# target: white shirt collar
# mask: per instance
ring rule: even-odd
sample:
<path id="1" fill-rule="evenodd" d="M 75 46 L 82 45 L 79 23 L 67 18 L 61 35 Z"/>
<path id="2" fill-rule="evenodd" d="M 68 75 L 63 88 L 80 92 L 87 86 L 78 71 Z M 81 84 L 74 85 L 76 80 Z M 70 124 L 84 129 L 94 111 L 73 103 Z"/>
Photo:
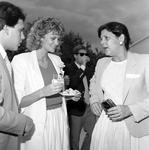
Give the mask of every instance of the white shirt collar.
<path id="1" fill-rule="evenodd" d="M 1 53 L 3 60 L 5 58 L 7 54 L 2 45 L 0 43 L 0 55 Z"/>
<path id="2" fill-rule="evenodd" d="M 79 64 L 75 62 L 75 63 L 79 69 L 81 66 Z"/>

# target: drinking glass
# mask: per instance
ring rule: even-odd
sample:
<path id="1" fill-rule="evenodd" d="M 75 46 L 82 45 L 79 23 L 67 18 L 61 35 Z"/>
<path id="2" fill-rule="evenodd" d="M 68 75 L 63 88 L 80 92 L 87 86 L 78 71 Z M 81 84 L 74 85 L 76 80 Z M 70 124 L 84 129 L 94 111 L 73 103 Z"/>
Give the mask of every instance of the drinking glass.
<path id="1" fill-rule="evenodd" d="M 53 75 L 52 83 L 61 83 L 63 86 L 63 90 L 62 88 L 63 92 L 65 90 L 64 85 L 64 79 L 62 75 L 54 74 Z"/>

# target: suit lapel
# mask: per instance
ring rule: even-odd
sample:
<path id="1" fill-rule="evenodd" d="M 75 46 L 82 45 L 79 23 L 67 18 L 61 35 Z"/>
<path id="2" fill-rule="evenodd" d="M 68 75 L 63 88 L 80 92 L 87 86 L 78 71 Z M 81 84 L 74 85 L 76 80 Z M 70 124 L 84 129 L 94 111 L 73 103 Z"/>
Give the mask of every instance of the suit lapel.
<path id="1" fill-rule="evenodd" d="M 11 83 L 12 81 L 12 80 L 10 76 L 10 74 L 4 61 L 4 58 L 3 60 L 1 53 L 0 55 L 0 59 L 4 69 Z"/>
<path id="2" fill-rule="evenodd" d="M 96 74 L 99 76 L 95 77 L 98 79 L 96 79 L 97 83 L 98 95 L 101 100 L 103 100 L 103 92 L 101 86 L 101 82 L 102 76 L 106 68 L 110 62 L 112 58 L 110 56 L 109 58 L 102 62 L 101 66 L 103 67 L 98 67 L 99 70 L 97 71 L 100 73 Z"/>
<path id="3" fill-rule="evenodd" d="M 77 70 L 79 69 L 75 63 L 73 61 L 72 65 L 76 71 Z"/>
<path id="4" fill-rule="evenodd" d="M 32 69 L 31 72 L 33 79 L 34 77 L 33 81 L 35 86 L 34 87 L 35 89 L 39 89 L 43 87 L 44 85 L 44 80 L 43 80 L 39 65 L 38 63 L 36 51 L 32 51 L 31 54 L 31 59 L 32 63 L 29 65 L 32 65 Z"/>
<path id="5" fill-rule="evenodd" d="M 123 90 L 123 101 L 124 99 L 123 104 L 125 102 L 126 98 L 132 83 L 133 79 L 134 78 L 126 78 L 126 75 L 129 74 L 135 74 L 136 72 L 136 62 L 134 56 L 131 52 L 128 52 L 128 56 L 126 69 L 124 81 Z"/>
<path id="6" fill-rule="evenodd" d="M 60 67 L 57 65 L 62 62 L 59 62 L 62 60 L 60 60 L 54 56 L 56 54 L 51 54 L 49 53 L 48 55 L 51 60 L 51 62 L 52 62 L 55 69 L 58 75 L 61 73 L 64 74 L 63 70 L 60 70 Z"/>
<path id="7" fill-rule="evenodd" d="M 1 53 L 0 56 L 0 62 L 2 66 L 5 73 L 6 73 L 5 80 L 8 80 L 6 82 L 4 81 L 5 86 L 10 86 L 8 87 L 10 88 L 7 87 L 7 90 L 11 97 L 12 101 L 14 101 L 16 102 L 12 104 L 12 103 L 9 104 L 13 106 L 12 107 L 14 106 L 15 107 L 14 105 L 16 104 L 17 108 L 16 111 L 18 109 L 19 103 L 18 99 L 15 97 L 17 97 L 16 94 L 14 87 L 13 80 L 10 76 L 9 72 L 3 58 L 2 57 Z M 2 88 L 2 93 L 0 94 L 4 95 L 5 93 L 5 88 Z"/>
<path id="8" fill-rule="evenodd" d="M 32 64 L 32 72 L 34 79 L 35 85 L 37 86 L 34 86 L 38 89 L 44 86 L 44 81 L 42 77 L 42 72 L 41 74 L 40 68 L 38 63 L 36 51 L 32 51 L 31 54 L 32 60 L 31 58 Z M 60 74 L 60 70 L 57 64 L 59 60 L 54 57 L 53 55 L 49 55 L 50 58 L 54 66 L 57 73 Z"/>

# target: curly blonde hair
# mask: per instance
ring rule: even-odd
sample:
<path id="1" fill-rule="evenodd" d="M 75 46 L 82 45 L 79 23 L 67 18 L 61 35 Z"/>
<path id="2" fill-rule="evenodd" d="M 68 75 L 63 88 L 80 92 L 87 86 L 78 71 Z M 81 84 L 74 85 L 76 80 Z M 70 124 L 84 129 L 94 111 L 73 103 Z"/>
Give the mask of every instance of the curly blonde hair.
<path id="1" fill-rule="evenodd" d="M 51 17 L 53 18 L 49 17 L 44 17 L 42 18 L 41 18 L 36 21 L 35 22 L 32 27 L 31 26 L 30 32 L 27 37 L 26 44 L 26 48 L 27 46 L 28 50 L 32 51 L 33 50 L 37 50 L 41 48 L 42 46 L 42 44 L 41 39 L 45 37 L 45 35 L 51 32 L 52 32 L 57 35 L 61 38 L 64 36 L 65 32 L 65 30 L 63 25 L 58 19 Z"/>

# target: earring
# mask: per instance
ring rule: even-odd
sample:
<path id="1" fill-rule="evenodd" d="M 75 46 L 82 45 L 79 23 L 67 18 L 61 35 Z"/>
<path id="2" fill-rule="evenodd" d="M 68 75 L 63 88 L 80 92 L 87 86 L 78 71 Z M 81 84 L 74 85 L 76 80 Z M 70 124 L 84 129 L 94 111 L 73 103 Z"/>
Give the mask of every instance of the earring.
<path id="1" fill-rule="evenodd" d="M 121 47 L 123 44 L 122 42 L 119 43 Z"/>

